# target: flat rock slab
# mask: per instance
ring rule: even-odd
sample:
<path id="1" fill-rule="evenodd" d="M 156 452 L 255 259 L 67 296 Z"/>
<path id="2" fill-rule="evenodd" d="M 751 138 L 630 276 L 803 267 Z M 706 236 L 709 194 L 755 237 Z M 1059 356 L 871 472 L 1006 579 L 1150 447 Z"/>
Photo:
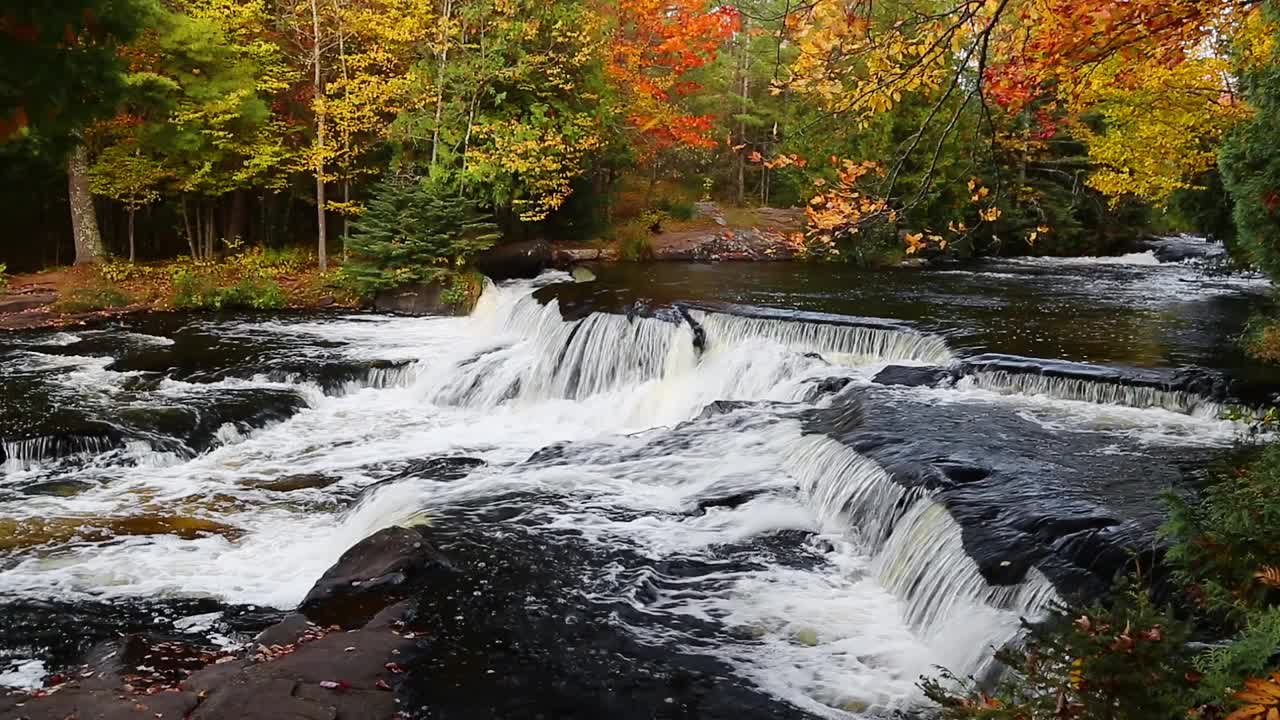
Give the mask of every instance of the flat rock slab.
<path id="1" fill-rule="evenodd" d="M 31 294 L 13 295 L 0 297 L 0 314 L 18 313 L 53 304 L 58 298 L 57 293 L 29 293 Z"/>

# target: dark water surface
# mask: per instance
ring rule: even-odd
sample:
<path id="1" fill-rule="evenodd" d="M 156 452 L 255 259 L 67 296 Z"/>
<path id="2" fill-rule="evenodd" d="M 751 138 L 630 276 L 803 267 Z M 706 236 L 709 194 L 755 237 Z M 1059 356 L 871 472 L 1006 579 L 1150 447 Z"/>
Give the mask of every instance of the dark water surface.
<path id="1" fill-rule="evenodd" d="M 567 312 L 604 308 L 623 309 L 636 302 L 664 305 L 680 302 L 726 307 L 737 305 L 912 321 L 925 330 L 941 333 L 958 352 L 995 352 L 1041 358 L 1148 367 L 1201 365 L 1261 376 L 1265 372 L 1245 360 L 1235 341 L 1249 318 L 1269 303 L 1270 285 L 1262 278 L 1222 274 L 1202 265 L 1128 264 L 1049 259 L 985 261 L 963 269 L 905 269 L 870 271 L 843 265 L 776 263 L 675 264 L 671 263 L 614 264 L 600 269 L 596 283 L 546 289 L 544 295 L 558 297 Z"/>

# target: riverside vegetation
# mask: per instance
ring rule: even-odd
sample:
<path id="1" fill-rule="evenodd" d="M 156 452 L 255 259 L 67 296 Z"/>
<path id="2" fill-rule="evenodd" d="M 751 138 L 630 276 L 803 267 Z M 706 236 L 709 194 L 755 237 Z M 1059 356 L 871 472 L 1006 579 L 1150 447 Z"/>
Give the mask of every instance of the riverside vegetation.
<path id="1" fill-rule="evenodd" d="M 1215 0 L 890 0 L 748 0 L 716 5 L 698 0 L 289 0 L 82 0 L 62 4 L 7 2 L 0 11 L 0 195 L 11 237 L 0 251 L 0 291 L 11 270 L 77 263 L 57 307 L 68 314 L 134 306 L 222 310 L 358 304 L 382 290 L 423 282 L 441 284 L 450 303 L 464 304 L 476 291 L 475 258 L 498 243 L 535 238 L 614 242 L 626 260 L 646 259 L 662 225 L 691 220 L 698 200 L 734 207 L 804 206 L 806 225 L 791 238 L 801 259 L 876 264 L 908 256 L 1101 255 L 1122 251 L 1143 232 L 1197 231 L 1222 241 L 1238 263 L 1280 275 L 1280 2 Z M 1142 559 L 1109 598 L 1065 605 L 1029 628 L 1025 647 L 1000 651 L 1009 671 L 999 686 L 978 688 L 962 677 L 924 680 L 925 691 L 947 718 L 1147 720 L 1180 717 L 1276 720 L 1280 713 L 1280 448 L 1249 448 L 1253 458 L 1216 472 L 1196 500 L 1172 498 L 1159 557 Z M 1280 361 L 1280 328 L 1263 312 L 1242 341 L 1258 360 Z"/>

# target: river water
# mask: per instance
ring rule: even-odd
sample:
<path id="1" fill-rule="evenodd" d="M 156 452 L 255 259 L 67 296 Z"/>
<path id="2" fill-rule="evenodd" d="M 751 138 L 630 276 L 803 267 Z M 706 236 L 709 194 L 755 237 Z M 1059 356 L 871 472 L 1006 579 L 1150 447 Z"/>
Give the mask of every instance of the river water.
<path id="1" fill-rule="evenodd" d="M 937 666 L 983 676 L 994 645 L 1015 638 L 1019 622 L 1061 595 L 1097 587 L 1132 554 L 1151 544 L 1162 492 L 1190 488 L 1202 466 L 1230 451 L 1246 428 L 1220 417 L 1223 402 L 1266 398 L 1277 378 L 1241 357 L 1232 340 L 1271 290 L 1258 277 L 1218 274 L 1202 263 L 1161 263 L 1145 252 L 1122 258 L 994 261 L 970 267 L 866 273 L 834 266 L 653 264 L 604 268 L 596 282 L 576 285 L 563 273 L 488 288 L 470 318 L 315 317 L 133 317 L 102 328 L 0 336 L 0 437 L 0 685 L 33 686 L 103 636 L 140 629 L 230 646 L 292 607 L 343 551 L 381 527 L 413 524 L 474 572 L 473 597 L 522 618 L 515 633 L 572 687 L 650 687 L 653 667 L 711 681 L 722 716 L 873 717 L 917 704 L 916 680 Z M 482 672 L 432 696 L 460 708 L 490 688 Z M 890 366 L 948 369 L 925 386 L 883 384 Z M 465 655 L 483 634 L 451 629 L 448 656 Z M 636 717 L 660 716 L 665 697 L 636 693 Z M 1203 367 L 1216 383 L 1187 384 L 1178 370 Z M 608 635 L 611 658 L 587 662 Z"/>

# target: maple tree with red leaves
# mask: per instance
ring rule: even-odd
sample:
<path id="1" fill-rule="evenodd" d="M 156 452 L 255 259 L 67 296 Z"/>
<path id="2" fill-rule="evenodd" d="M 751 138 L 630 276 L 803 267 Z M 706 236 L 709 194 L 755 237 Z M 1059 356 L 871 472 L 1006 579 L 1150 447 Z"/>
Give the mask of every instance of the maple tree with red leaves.
<path id="1" fill-rule="evenodd" d="M 738 11 L 730 6 L 709 7 L 699 0 L 621 0 L 614 9 L 616 26 L 608 47 L 607 74 L 618 91 L 640 160 L 651 164 L 659 151 L 678 146 L 712 147 L 715 143 L 710 134 L 714 120 L 713 116 L 690 114 L 682 107 L 681 100 L 699 90 L 701 85 L 689 79 L 689 74 L 715 60 L 720 47 L 741 26 Z"/>

